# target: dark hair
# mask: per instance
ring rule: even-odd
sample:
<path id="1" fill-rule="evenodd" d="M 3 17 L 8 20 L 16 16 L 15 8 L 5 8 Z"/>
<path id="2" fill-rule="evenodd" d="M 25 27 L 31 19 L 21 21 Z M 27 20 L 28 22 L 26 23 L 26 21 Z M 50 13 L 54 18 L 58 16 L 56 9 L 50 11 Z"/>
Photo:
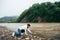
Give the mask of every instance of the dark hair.
<path id="1" fill-rule="evenodd" d="M 29 24 L 27 24 L 27 26 L 32 26 Z"/>

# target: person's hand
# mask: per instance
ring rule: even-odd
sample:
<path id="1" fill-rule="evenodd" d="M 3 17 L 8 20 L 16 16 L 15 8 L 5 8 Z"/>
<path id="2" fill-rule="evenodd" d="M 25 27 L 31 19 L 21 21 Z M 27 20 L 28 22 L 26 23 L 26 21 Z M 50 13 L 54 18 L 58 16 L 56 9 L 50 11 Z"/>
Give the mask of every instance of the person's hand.
<path id="1" fill-rule="evenodd" d="M 29 34 L 24 34 L 27 35 Z"/>
<path id="2" fill-rule="evenodd" d="M 31 34 L 33 34 L 32 31 Z"/>

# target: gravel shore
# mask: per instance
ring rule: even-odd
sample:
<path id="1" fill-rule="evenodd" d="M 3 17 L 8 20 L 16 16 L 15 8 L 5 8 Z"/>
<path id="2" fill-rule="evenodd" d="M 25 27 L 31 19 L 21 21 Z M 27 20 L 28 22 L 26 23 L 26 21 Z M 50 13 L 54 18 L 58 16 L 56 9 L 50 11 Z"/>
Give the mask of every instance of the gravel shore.
<path id="1" fill-rule="evenodd" d="M 3 27 L 0 26 L 0 40 L 46 40 L 46 38 L 42 38 L 42 36 L 40 37 L 38 36 L 39 34 L 38 35 L 35 33 L 31 35 L 24 35 L 20 37 L 17 37 L 15 36 L 13 37 L 11 35 L 12 34 L 12 31 L 9 30 Z M 41 39 L 42 38 L 42 39 Z"/>
<path id="2" fill-rule="evenodd" d="M 15 37 L 17 36 L 12 37 L 11 35 L 12 33 L 13 32 L 5 28 L 0 26 L 0 40 L 60 40 L 60 39 L 55 39 L 55 37 L 50 37 L 44 36 L 38 33 L 34 33 L 31 35 L 24 35 L 20 37 Z M 57 38 L 57 37 L 56 36 L 56 38 Z"/>

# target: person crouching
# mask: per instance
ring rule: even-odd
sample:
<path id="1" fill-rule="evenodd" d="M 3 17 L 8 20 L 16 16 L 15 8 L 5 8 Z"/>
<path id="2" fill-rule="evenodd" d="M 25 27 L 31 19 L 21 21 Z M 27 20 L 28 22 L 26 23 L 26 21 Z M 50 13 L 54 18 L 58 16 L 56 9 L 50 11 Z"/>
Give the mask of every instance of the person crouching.
<path id="1" fill-rule="evenodd" d="M 29 24 L 25 25 L 24 25 L 18 28 L 17 31 L 12 33 L 12 36 L 16 36 L 19 37 L 24 35 L 22 34 L 28 35 L 28 32 L 32 34 L 32 33 L 29 29 L 31 25 Z"/>

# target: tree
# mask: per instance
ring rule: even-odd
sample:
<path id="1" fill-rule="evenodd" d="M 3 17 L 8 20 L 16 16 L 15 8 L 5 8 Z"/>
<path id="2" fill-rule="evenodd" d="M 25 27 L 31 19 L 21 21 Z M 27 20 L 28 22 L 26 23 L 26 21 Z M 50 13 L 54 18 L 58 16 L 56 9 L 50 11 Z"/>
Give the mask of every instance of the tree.
<path id="1" fill-rule="evenodd" d="M 24 11 L 23 12 L 19 17 L 18 16 L 17 22 L 21 22 L 21 21 L 25 19 L 23 18 L 26 18 L 26 22 L 39 22 L 39 20 L 42 22 L 60 22 L 60 17 L 59 19 L 60 15 L 60 4 L 59 6 L 60 2 L 50 3 L 52 2 L 44 2 L 46 3 L 42 3 L 40 4 L 38 3 L 34 4 L 29 8 Z"/>

